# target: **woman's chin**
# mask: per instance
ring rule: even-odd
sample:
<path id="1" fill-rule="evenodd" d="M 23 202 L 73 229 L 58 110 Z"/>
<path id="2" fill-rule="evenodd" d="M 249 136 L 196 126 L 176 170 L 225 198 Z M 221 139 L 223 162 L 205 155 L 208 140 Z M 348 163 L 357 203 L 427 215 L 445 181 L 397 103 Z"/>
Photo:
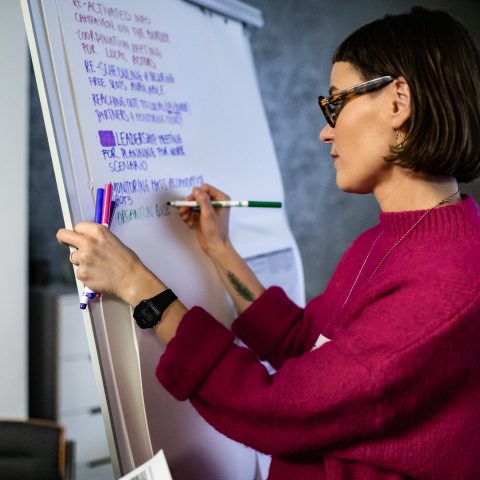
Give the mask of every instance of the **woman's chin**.
<path id="1" fill-rule="evenodd" d="M 336 180 L 336 184 L 339 189 L 344 192 L 347 193 L 364 194 L 371 193 L 372 189 L 369 186 L 361 184 L 360 182 L 353 182 L 341 176 L 337 172 Z"/>

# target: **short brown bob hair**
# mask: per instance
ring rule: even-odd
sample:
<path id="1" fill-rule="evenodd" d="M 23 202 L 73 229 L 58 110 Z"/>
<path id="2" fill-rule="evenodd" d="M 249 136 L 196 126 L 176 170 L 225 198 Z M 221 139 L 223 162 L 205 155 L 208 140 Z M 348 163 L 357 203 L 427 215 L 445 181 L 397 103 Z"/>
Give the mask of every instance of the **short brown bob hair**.
<path id="1" fill-rule="evenodd" d="M 388 15 L 364 26 L 353 33 L 340 44 L 333 56 L 333 63 L 340 61 L 348 62 L 354 65 L 366 81 L 386 74 L 395 77 L 403 76 L 409 85 L 411 92 L 411 118 L 401 127 L 406 139 L 398 146 L 392 146 L 390 153 L 385 160 L 415 171 L 440 177 L 447 176 L 454 177 L 461 182 L 468 182 L 480 177 L 480 54 L 472 38 L 462 25 L 445 12 L 429 10 L 414 6 L 408 14 Z"/>

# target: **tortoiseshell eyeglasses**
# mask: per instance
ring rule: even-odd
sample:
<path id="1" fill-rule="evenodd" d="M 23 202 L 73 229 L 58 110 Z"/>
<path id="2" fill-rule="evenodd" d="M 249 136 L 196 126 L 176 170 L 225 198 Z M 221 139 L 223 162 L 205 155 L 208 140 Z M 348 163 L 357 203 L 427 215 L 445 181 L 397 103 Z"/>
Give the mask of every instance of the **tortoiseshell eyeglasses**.
<path id="1" fill-rule="evenodd" d="M 327 97 L 319 96 L 318 101 L 320 107 L 328 123 L 331 127 L 335 127 L 337 119 L 344 105 L 345 100 L 364 93 L 378 89 L 392 82 L 394 78 L 390 76 L 383 76 L 354 86 Z"/>

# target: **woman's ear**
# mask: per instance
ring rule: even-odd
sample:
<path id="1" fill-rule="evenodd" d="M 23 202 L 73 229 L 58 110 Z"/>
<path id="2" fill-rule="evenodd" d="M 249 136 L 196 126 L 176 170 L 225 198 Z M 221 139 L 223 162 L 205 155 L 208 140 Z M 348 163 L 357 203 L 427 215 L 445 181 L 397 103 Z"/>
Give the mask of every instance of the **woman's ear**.
<path id="1" fill-rule="evenodd" d="M 411 113 L 411 94 L 409 85 L 404 77 L 400 76 L 394 80 L 393 84 L 392 95 L 392 125 L 395 130 L 401 128 L 410 117 Z"/>

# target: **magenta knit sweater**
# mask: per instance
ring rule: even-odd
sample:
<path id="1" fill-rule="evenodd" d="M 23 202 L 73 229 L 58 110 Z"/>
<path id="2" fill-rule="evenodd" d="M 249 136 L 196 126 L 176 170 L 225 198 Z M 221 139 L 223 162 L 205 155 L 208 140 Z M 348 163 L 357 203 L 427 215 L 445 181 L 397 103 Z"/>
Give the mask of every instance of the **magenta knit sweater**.
<path id="1" fill-rule="evenodd" d="M 345 253 L 326 290 L 303 309 L 292 303 L 279 287 L 270 288 L 235 321 L 233 330 L 251 349 L 235 346 L 233 333 L 199 307 L 192 308 L 185 316 L 160 361 L 157 370 L 158 379 L 178 400 L 188 399 L 208 422 L 225 435 L 273 457 L 269 480 L 392 480 L 409 479 L 454 480 L 480 480 L 480 218 L 476 203 L 468 195 L 458 204 L 432 210 L 404 240 L 386 258 L 373 278 L 369 278 L 391 246 L 407 231 L 424 212 L 380 213 L 380 223 L 360 236 Z M 342 306 L 373 242 L 383 230 L 348 301 Z M 278 371 L 271 376 L 257 358 L 270 362 Z M 331 340 L 311 352 L 320 333 Z"/>

